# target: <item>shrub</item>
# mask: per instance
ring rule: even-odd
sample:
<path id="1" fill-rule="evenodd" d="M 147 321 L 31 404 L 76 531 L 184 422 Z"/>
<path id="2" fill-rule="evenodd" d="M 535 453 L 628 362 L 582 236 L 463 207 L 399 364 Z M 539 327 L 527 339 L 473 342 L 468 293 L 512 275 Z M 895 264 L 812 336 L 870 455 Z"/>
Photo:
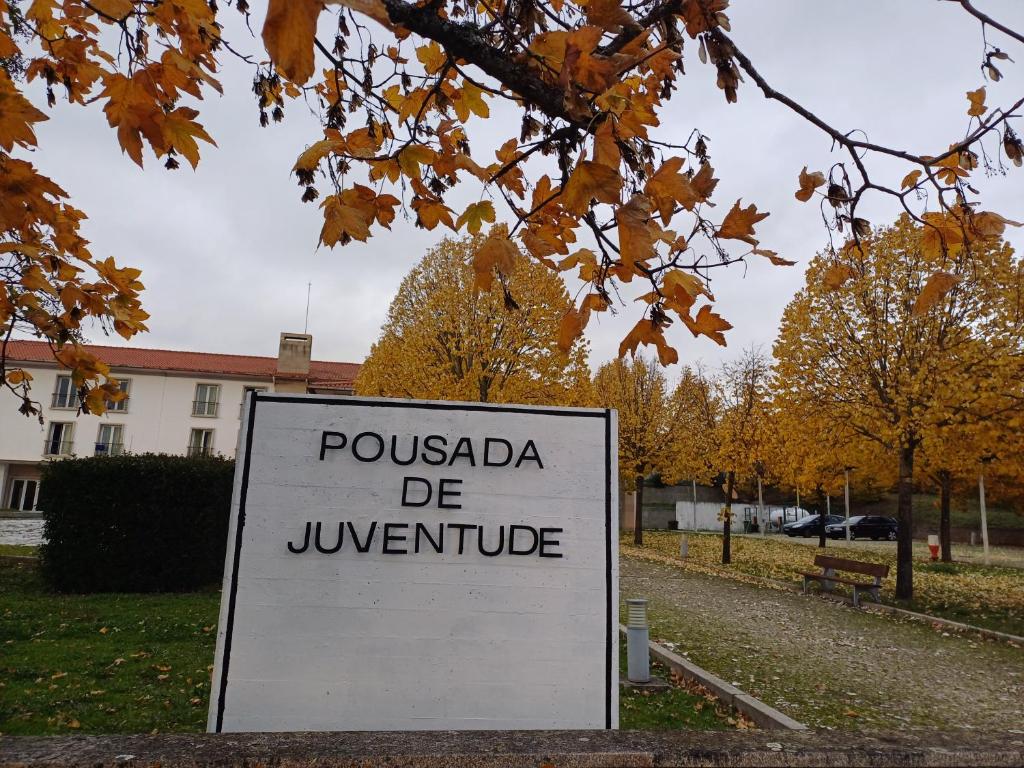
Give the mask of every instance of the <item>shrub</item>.
<path id="1" fill-rule="evenodd" d="M 222 577 L 231 498 L 234 461 L 221 458 L 146 454 L 59 460 L 43 466 L 39 505 L 43 510 L 45 543 L 39 548 L 43 575 L 54 589 L 65 592 L 154 592 L 189 591 L 216 582 Z"/>

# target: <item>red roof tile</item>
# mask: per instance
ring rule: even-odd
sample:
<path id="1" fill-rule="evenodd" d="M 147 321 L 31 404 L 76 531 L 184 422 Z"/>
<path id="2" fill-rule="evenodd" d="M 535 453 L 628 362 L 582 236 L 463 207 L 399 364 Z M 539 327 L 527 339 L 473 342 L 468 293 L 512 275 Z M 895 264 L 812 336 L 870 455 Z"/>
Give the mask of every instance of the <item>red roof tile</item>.
<path id="1" fill-rule="evenodd" d="M 230 375 L 263 379 L 282 378 L 294 378 L 294 374 L 277 374 L 277 358 L 253 356 L 94 345 L 87 345 L 86 349 L 98 356 L 113 369 L 135 369 Z M 355 363 L 320 361 L 313 360 L 310 365 L 309 382 L 352 383 L 361 366 Z M 7 360 L 25 363 L 36 362 L 46 363 L 55 362 L 47 342 L 26 340 L 11 340 L 7 347 Z"/>

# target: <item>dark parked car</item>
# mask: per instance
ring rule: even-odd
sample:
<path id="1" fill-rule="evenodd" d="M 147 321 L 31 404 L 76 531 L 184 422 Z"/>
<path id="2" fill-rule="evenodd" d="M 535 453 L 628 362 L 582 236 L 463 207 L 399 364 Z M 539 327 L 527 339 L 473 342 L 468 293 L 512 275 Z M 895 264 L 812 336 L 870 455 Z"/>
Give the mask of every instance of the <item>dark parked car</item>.
<path id="1" fill-rule="evenodd" d="M 806 516 L 797 521 L 784 524 L 782 529 L 785 534 L 792 537 L 798 536 L 808 537 L 819 534 L 820 519 L 820 515 L 815 514 Z M 827 515 L 825 521 L 826 526 L 831 524 L 842 523 L 844 518 L 837 515 Z"/>
<path id="2" fill-rule="evenodd" d="M 853 516 L 849 519 L 850 533 L 850 539 L 863 538 L 869 538 L 873 540 L 886 539 L 894 542 L 897 538 L 898 522 L 895 518 L 870 515 Z M 826 534 L 829 538 L 838 539 L 845 538 L 845 523 L 841 522 L 838 524 L 826 526 Z"/>

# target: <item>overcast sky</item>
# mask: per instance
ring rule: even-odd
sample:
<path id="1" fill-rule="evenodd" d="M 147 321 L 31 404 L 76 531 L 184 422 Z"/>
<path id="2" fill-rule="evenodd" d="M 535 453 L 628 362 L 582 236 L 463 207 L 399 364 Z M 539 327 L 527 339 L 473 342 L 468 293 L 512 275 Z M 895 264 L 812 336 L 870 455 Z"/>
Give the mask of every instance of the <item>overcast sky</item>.
<path id="1" fill-rule="evenodd" d="M 130 342 L 135 346 L 276 356 L 278 332 L 303 330 L 308 282 L 312 284 L 309 324 L 315 358 L 359 362 L 367 355 L 403 275 L 445 232 L 419 230 L 400 214 L 390 231 L 380 230 L 365 244 L 316 249 L 322 219 L 315 204 L 303 204 L 290 170 L 299 151 L 322 136 L 318 122 L 301 103 L 288 103 L 284 123 L 261 130 L 250 87 L 251 69 L 229 56 L 222 57 L 225 96 L 212 95 L 201 106 L 201 120 L 220 148 L 205 147 L 198 170 L 167 171 L 149 154 L 145 172 L 123 155 L 97 103 L 89 108 L 58 106 L 37 130 L 40 147 L 33 160 L 69 192 L 73 203 L 90 215 L 83 228 L 96 257 L 115 256 L 121 264 L 142 268 L 151 331 Z M 872 140 L 923 153 L 938 154 L 967 128 L 965 91 L 982 86 L 980 26 L 956 4 L 931 0 L 860 0 L 856 3 L 818 0 L 734 0 L 729 12 L 734 39 L 771 83 L 841 130 L 862 128 Z M 817 204 L 796 202 L 797 175 L 804 165 L 824 170 L 836 159 L 825 136 L 746 83 L 741 86 L 738 104 L 726 104 L 710 66 L 701 65 L 691 44 L 686 51 L 687 72 L 669 108 L 661 113 L 660 137 L 683 140 L 695 126 L 711 137 L 712 162 L 721 181 L 715 194 L 721 215 L 740 197 L 772 215 L 757 226 L 761 245 L 799 263 L 794 267 L 774 267 L 762 259 L 716 272 L 713 287 L 720 312 L 734 324 L 725 351 L 704 337 L 695 341 L 678 323 L 668 334 L 684 363 L 701 359 L 714 365 L 752 343 L 770 348 L 784 307 L 802 283 L 805 264 L 827 241 Z M 975 177 L 985 208 L 1024 221 L 1024 168 L 1005 177 Z M 1004 67 L 1005 80 L 988 86 L 987 105 L 1006 105 L 1024 92 L 1024 50 L 994 30 L 988 37 L 1019 61 Z M 610 358 L 638 315 L 631 306 L 621 316 L 591 324 L 592 366 Z M 470 120 L 475 157 L 516 132 L 496 109 L 493 121 Z M 977 0 L 976 6 L 1018 29 L 1024 27 L 1024 0 Z M 258 53 L 262 48 L 241 28 L 231 29 L 236 13 L 224 8 L 229 38 L 236 47 Z M 876 224 L 892 220 L 897 212 L 888 201 L 873 201 L 859 212 Z M 875 163 L 880 178 L 896 186 L 910 167 Z M 457 212 L 480 193 L 473 184 L 447 201 Z M 93 343 L 123 343 L 94 329 L 85 331 Z M 262 24 L 262 3 L 254 2 L 253 28 Z M 1018 251 L 1024 243 L 1022 229 L 1009 234 Z M 43 98 L 38 82 L 28 87 L 33 98 Z"/>

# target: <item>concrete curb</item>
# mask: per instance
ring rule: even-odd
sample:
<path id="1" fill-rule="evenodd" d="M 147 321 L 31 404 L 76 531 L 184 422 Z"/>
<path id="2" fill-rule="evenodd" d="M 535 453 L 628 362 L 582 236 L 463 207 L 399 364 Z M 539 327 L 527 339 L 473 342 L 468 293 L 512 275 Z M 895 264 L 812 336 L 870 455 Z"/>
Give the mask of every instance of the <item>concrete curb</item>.
<path id="1" fill-rule="evenodd" d="M 861 602 L 859 607 L 863 610 L 885 612 L 906 617 L 917 621 L 945 626 L 958 632 L 974 633 L 986 638 L 1024 646 L 1024 637 L 908 610 L 883 603 Z M 802 586 L 796 583 L 738 572 L 703 563 L 697 564 L 654 553 L 641 552 L 638 557 L 679 567 L 722 577 L 737 581 L 744 581 L 763 584 L 771 587 L 802 594 Z M 831 594 L 816 590 L 807 594 L 852 607 L 852 599 L 841 595 Z"/>
<path id="2" fill-rule="evenodd" d="M 1018 732 L 903 729 L 899 732 L 766 731 L 753 729 L 732 731 L 457 731 L 224 734 L 191 734 L 96 736 L 0 737 L 0 768 L 451 768 L 535 768 L 549 764 L 561 768 L 690 768 L 714 766 L 721 768 L 821 768 L 952 768 L 956 767 L 1019 768 L 1024 764 L 1024 737 Z"/>
<path id="3" fill-rule="evenodd" d="M 709 690 L 722 701 L 748 717 L 760 727 L 765 729 L 808 730 L 807 726 L 799 722 L 741 690 L 737 687 L 698 666 L 692 662 L 651 640 L 649 646 L 651 656 L 685 678 L 701 685 Z M 620 635 L 626 635 L 626 628 L 620 624 Z"/>

